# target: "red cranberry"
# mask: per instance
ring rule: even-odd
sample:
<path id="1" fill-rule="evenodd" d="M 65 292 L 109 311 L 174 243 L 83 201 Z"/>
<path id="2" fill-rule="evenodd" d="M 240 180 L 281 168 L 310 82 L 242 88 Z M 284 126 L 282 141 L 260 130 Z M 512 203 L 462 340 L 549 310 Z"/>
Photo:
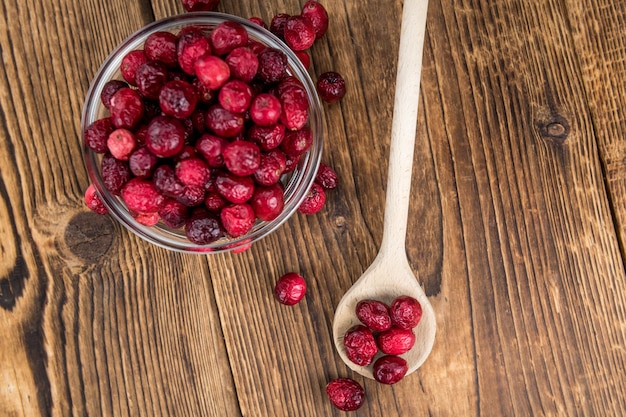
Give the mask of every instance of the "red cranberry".
<path id="1" fill-rule="evenodd" d="M 177 119 L 167 116 L 157 116 L 149 123 L 145 141 L 146 147 L 155 155 L 162 158 L 171 157 L 177 154 L 183 149 L 185 138 L 185 129 L 182 123 Z"/>
<path id="2" fill-rule="evenodd" d="M 260 220 L 267 221 L 271 221 L 278 217 L 283 210 L 284 206 L 284 192 L 282 188 L 278 183 L 267 187 L 256 187 L 250 202 L 255 214 Z"/>
<path id="3" fill-rule="evenodd" d="M 277 85 L 276 92 L 279 97 L 287 90 L 292 87 L 296 87 L 301 89 L 305 96 L 306 95 L 306 91 L 303 84 L 299 79 L 292 75 L 288 75 L 280 81 L 281 82 Z"/>
<path id="4" fill-rule="evenodd" d="M 188 207 L 194 207 L 202 205 L 204 201 L 206 193 L 204 188 L 200 186 L 184 186 L 183 193 L 175 198 L 175 199 Z"/>
<path id="5" fill-rule="evenodd" d="M 131 154 L 129 158 L 129 167 L 131 171 L 136 177 L 145 178 L 150 178 L 158 162 L 158 158 L 153 154 L 145 147 L 140 147 Z"/>
<path id="6" fill-rule="evenodd" d="M 168 197 L 175 198 L 175 199 L 179 197 L 183 194 L 185 187 L 176 176 L 173 168 L 168 165 L 160 165 L 155 169 L 152 179 L 155 186 L 159 192 Z"/>
<path id="7" fill-rule="evenodd" d="M 357 318 L 365 325 L 373 331 L 378 332 L 389 330 L 391 327 L 391 318 L 390 318 L 388 306 L 382 302 L 375 300 L 362 300 L 357 303 L 356 310 Z"/>
<path id="8" fill-rule="evenodd" d="M 252 39 L 249 39 L 248 45 L 247 46 L 256 56 L 263 51 L 268 48 L 267 46 L 260 42 Z"/>
<path id="9" fill-rule="evenodd" d="M 302 300 L 306 293 L 306 282 L 302 276 L 294 272 L 290 272 L 280 277 L 275 286 L 274 291 L 275 298 L 282 304 L 291 306 L 296 304 Z"/>
<path id="10" fill-rule="evenodd" d="M 260 126 L 255 124 L 250 127 L 247 132 L 247 139 L 255 143 L 264 151 L 268 151 L 276 148 L 283 142 L 285 135 L 285 126 L 279 123 L 269 126 Z"/>
<path id="11" fill-rule="evenodd" d="M 133 217 L 137 222 L 146 226 L 153 226 L 157 224 L 159 220 L 159 216 L 158 213 L 136 213 L 132 212 L 131 214 Z"/>
<path id="12" fill-rule="evenodd" d="M 208 39 L 201 30 L 189 30 L 180 35 L 179 41 L 177 47 L 177 58 L 180 68 L 186 73 L 190 75 L 195 75 L 195 63 L 199 57 L 207 54 L 211 54 L 211 47 Z"/>
<path id="13" fill-rule="evenodd" d="M 248 47 L 238 47 L 231 51 L 227 56 L 225 60 L 229 67 L 230 71 L 232 77 L 236 78 L 248 83 L 252 81 L 258 70 L 259 62 L 256 54 Z"/>
<path id="14" fill-rule="evenodd" d="M 107 146 L 111 154 L 117 159 L 127 161 L 137 145 L 137 143 L 133 133 L 126 129 L 115 129 L 109 136 L 107 140 Z"/>
<path id="15" fill-rule="evenodd" d="M 210 176 L 210 172 L 209 168 L 205 162 L 198 158 L 189 158 L 178 162 L 175 169 L 176 175 L 181 182 L 186 185 L 196 187 L 204 187 L 209 180 Z"/>
<path id="16" fill-rule="evenodd" d="M 157 189 L 151 181 L 139 178 L 133 178 L 125 184 L 121 191 L 121 196 L 129 210 L 140 213 L 152 213 L 157 212 L 161 208 L 165 201 L 164 197 Z"/>
<path id="17" fill-rule="evenodd" d="M 175 229 L 182 227 L 185 223 L 188 217 L 188 207 L 181 203 L 173 199 L 166 199 L 166 201 L 158 212 L 159 216 L 168 227 Z"/>
<path id="18" fill-rule="evenodd" d="M 214 214 L 204 210 L 197 210 L 185 223 L 185 232 L 188 239 L 195 244 L 203 245 L 211 243 L 221 238 L 224 234 L 222 227 L 219 220 Z"/>
<path id="19" fill-rule="evenodd" d="M 158 99 L 159 95 L 161 89 L 169 79 L 169 72 L 165 66 L 159 62 L 149 61 L 140 66 L 137 70 L 136 75 L 136 82 L 138 90 L 144 97 L 152 99 Z"/>
<path id="20" fill-rule="evenodd" d="M 141 122 L 144 112 L 144 104 L 139 95 L 136 91 L 130 88 L 122 88 L 115 93 L 111 99 L 110 111 L 111 121 L 116 128 L 124 128 L 132 130 Z"/>
<path id="21" fill-rule="evenodd" d="M 324 190 L 319 184 L 313 183 L 311 188 L 306 197 L 297 210 L 301 213 L 309 215 L 314 214 L 318 212 L 323 208 L 326 198 Z"/>
<path id="22" fill-rule="evenodd" d="M 326 190 L 335 189 L 338 185 L 338 176 L 335 170 L 331 167 L 321 162 L 318 171 L 315 178 L 315 182 L 319 184 Z"/>
<path id="23" fill-rule="evenodd" d="M 110 108 L 110 104 L 112 96 L 118 91 L 122 88 L 129 87 L 128 83 L 123 81 L 113 79 L 115 80 L 110 80 L 104 85 L 100 95 L 101 100 L 104 106 L 108 109 Z"/>
<path id="24" fill-rule="evenodd" d="M 216 9 L 219 4 L 219 0 L 182 0 L 183 7 L 187 12 L 204 11 L 212 11 Z"/>
<path id="25" fill-rule="evenodd" d="M 123 78 L 131 85 L 136 86 L 136 73 L 138 68 L 142 65 L 147 62 L 147 58 L 143 50 L 134 50 L 125 55 L 121 62 L 120 69 Z"/>
<path id="26" fill-rule="evenodd" d="M 236 204 L 228 206 L 222 209 L 220 213 L 220 217 L 223 226 L 227 233 L 232 237 L 239 237 L 244 235 L 249 232 L 254 225 L 255 221 L 255 214 L 252 208 L 249 204 L 243 203 L 245 204 Z"/>
<path id="27" fill-rule="evenodd" d="M 87 207 L 91 210 L 98 214 L 107 214 L 108 210 L 97 193 L 97 192 L 93 184 L 90 184 L 86 190 L 84 196 L 84 200 Z"/>
<path id="28" fill-rule="evenodd" d="M 332 72 L 326 72 L 320 75 L 317 81 L 316 86 L 318 93 L 323 100 L 330 104 L 338 101 L 342 99 L 346 93 L 346 86 L 345 81 L 339 73 L 330 71 Z"/>
<path id="29" fill-rule="evenodd" d="M 248 42 L 248 33 L 244 26 L 237 22 L 231 21 L 224 21 L 216 26 L 210 34 L 210 39 L 213 52 L 217 55 L 225 55 L 238 47 L 246 46 Z"/>
<path id="30" fill-rule="evenodd" d="M 408 366 L 406 360 L 398 356 L 392 355 L 387 355 L 376 360 L 373 366 L 373 375 L 375 380 L 384 384 L 394 384 L 400 381 L 406 374 L 408 370 Z"/>
<path id="31" fill-rule="evenodd" d="M 268 27 L 264 20 L 263 19 L 259 17 L 253 16 L 248 19 L 249 21 L 258 25 L 266 29 L 268 29 Z"/>
<path id="32" fill-rule="evenodd" d="M 360 408 L 363 404 L 365 400 L 365 391 L 359 383 L 349 378 L 338 378 L 328 383 L 326 387 L 326 392 L 333 405 L 340 410 L 345 411 L 354 411 Z"/>
<path id="33" fill-rule="evenodd" d="M 409 351 L 415 343 L 415 336 L 412 330 L 407 330 L 394 327 L 381 333 L 377 337 L 377 343 L 383 353 L 390 355 L 400 355 Z"/>
<path id="34" fill-rule="evenodd" d="M 160 107 L 165 115 L 171 116 L 180 119 L 186 119 L 192 115 L 196 107 L 198 100 L 196 90 L 189 82 L 174 80 L 165 84 L 161 90 L 159 96 L 159 101 Z"/>
<path id="35" fill-rule="evenodd" d="M 278 183 L 284 171 L 286 164 L 285 154 L 279 151 L 266 154 L 261 154 L 259 167 L 253 174 L 256 183 L 263 186 L 269 186 Z"/>
<path id="36" fill-rule="evenodd" d="M 203 134 L 196 143 L 196 148 L 197 150 L 207 162 L 210 167 L 217 168 L 224 166 L 223 150 L 229 143 L 226 139 L 208 134 Z"/>
<path id="37" fill-rule="evenodd" d="M 214 105 L 209 108 L 205 116 L 206 125 L 208 129 L 217 135 L 226 138 L 232 138 L 238 135 L 242 131 L 244 124 L 243 115 L 230 112 L 219 105 Z"/>
<path id="38" fill-rule="evenodd" d="M 252 178 L 248 176 L 247 177 L 243 177 L 227 172 L 217 175 L 215 182 L 218 192 L 227 200 L 233 203 L 238 204 L 247 202 L 252 197 L 254 190 L 254 182 Z"/>
<path id="39" fill-rule="evenodd" d="M 253 93 L 251 87 L 246 83 L 240 80 L 230 80 L 219 90 L 218 98 L 220 105 L 227 110 L 234 113 L 242 113 L 246 111 L 250 105 Z"/>
<path id="40" fill-rule="evenodd" d="M 206 208 L 210 211 L 214 212 L 218 212 L 225 207 L 228 203 L 219 193 L 215 192 L 208 192 L 205 197 L 204 203 Z"/>
<path id="41" fill-rule="evenodd" d="M 168 67 L 175 67 L 178 62 L 177 45 L 178 41 L 178 37 L 172 33 L 164 31 L 159 31 L 151 34 L 147 37 L 144 46 L 144 51 L 149 60 L 161 62 Z"/>
<path id="42" fill-rule="evenodd" d="M 95 121 L 86 128 L 84 134 L 84 142 L 87 147 L 97 153 L 103 153 L 107 151 L 107 141 L 110 134 L 114 129 L 110 117 L 106 117 Z"/>
<path id="43" fill-rule="evenodd" d="M 277 83 L 283 79 L 287 74 L 287 56 L 281 51 L 273 48 L 269 48 L 262 51 L 258 56 L 259 66 L 257 74 L 261 81 L 267 84 Z"/>
<path id="44" fill-rule="evenodd" d="M 282 108 L 281 121 L 289 130 L 297 130 L 303 128 L 307 122 L 309 115 L 309 108 L 307 94 L 303 87 L 296 86 L 292 86 L 283 89 L 280 94 L 280 99 Z"/>
<path id="45" fill-rule="evenodd" d="M 223 150 L 223 157 L 227 169 L 234 174 L 240 176 L 246 176 L 251 175 L 259 168 L 260 162 L 260 151 L 258 146 L 251 142 L 241 140 L 237 140 L 227 145 Z"/>
<path id="46" fill-rule="evenodd" d="M 122 161 L 117 159 L 108 153 L 103 156 L 101 163 L 101 175 L 105 188 L 113 194 L 118 195 L 123 187 L 131 178 L 131 172 L 128 166 L 127 162 Z"/>
<path id="47" fill-rule="evenodd" d="M 322 38 L 327 31 L 329 18 L 326 9 L 318 1 L 314 0 L 308 0 L 304 5 L 300 14 L 309 20 L 310 20 L 313 26 L 315 31 L 316 39 Z"/>
<path id="48" fill-rule="evenodd" d="M 285 25 L 290 15 L 285 13 L 279 13 L 274 16 L 271 21 L 270 25 L 269 30 L 280 39 L 284 39 L 284 31 Z"/>
<path id="49" fill-rule="evenodd" d="M 415 298 L 408 296 L 400 296 L 393 300 L 390 306 L 390 314 L 393 325 L 401 329 L 411 329 L 418 325 L 422 316 L 422 308 L 419 302 Z"/>
<path id="50" fill-rule="evenodd" d="M 313 135 L 311 130 L 308 126 L 304 126 L 302 129 L 293 131 L 288 131 L 280 146 L 281 149 L 285 154 L 295 156 L 305 153 L 311 146 L 313 142 Z"/>
<path id="51" fill-rule="evenodd" d="M 250 107 L 250 116 L 253 122 L 260 126 L 270 126 L 277 123 L 281 114 L 281 104 L 277 97 L 268 93 L 261 93 L 254 98 Z"/>
<path id="52" fill-rule="evenodd" d="M 311 61 L 309 54 L 305 51 L 294 51 L 295 54 L 298 58 L 307 71 L 310 67 Z"/>
<path id="53" fill-rule="evenodd" d="M 346 331 L 343 341 L 347 356 L 354 363 L 361 366 L 366 366 L 370 364 L 377 353 L 378 349 L 376 342 L 371 330 L 362 325 L 355 325 Z"/>
<path id="54" fill-rule="evenodd" d="M 212 90 L 218 90 L 230 77 L 230 69 L 227 63 L 218 56 L 210 55 L 203 55 L 198 58 L 195 63 L 195 74 L 203 85 Z"/>
<path id="55" fill-rule="evenodd" d="M 292 16 L 288 18 L 284 26 L 284 37 L 285 41 L 290 48 L 295 51 L 302 51 L 311 47 L 316 39 L 315 29 L 312 22 L 303 16 L 298 15 L 296 16 Z"/>

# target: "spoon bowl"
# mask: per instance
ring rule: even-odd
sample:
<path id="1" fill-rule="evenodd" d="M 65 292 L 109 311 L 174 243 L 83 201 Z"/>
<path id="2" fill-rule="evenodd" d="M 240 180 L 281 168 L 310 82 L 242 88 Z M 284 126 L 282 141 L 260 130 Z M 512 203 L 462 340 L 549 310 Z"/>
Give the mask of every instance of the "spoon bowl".
<path id="1" fill-rule="evenodd" d="M 423 309 L 420 323 L 413 329 L 416 339 L 413 349 L 400 356 L 407 361 L 408 368 L 407 375 L 420 367 L 431 352 L 435 340 L 436 324 L 434 311 L 426 295 L 419 284 L 407 260 L 405 242 L 408 219 L 414 149 L 420 86 L 422 56 L 428 0 L 404 0 L 394 103 L 382 243 L 374 262 L 343 296 L 336 309 L 333 325 L 333 335 L 335 346 L 342 359 L 350 368 L 364 376 L 373 378 L 372 365 L 362 366 L 353 363 L 347 356 L 343 341 L 346 331 L 351 327 L 360 323 L 354 310 L 359 301 L 368 299 L 379 300 L 389 305 L 397 296 L 407 295 L 417 299 Z"/>

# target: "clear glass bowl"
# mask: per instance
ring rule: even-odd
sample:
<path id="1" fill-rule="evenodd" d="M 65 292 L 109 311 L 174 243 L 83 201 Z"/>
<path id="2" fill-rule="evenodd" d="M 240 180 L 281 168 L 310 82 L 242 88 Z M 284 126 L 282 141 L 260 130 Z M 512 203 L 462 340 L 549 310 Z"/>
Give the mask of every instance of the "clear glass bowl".
<path id="1" fill-rule="evenodd" d="M 101 102 L 100 95 L 105 84 L 112 79 L 123 79 L 119 70 L 122 59 L 130 51 L 143 48 L 144 42 L 149 35 L 158 31 L 169 31 L 177 34 L 183 27 L 194 25 L 210 30 L 222 22 L 227 21 L 237 22 L 245 27 L 250 38 L 271 47 L 283 51 L 287 57 L 289 72 L 303 83 L 308 95 L 310 117 L 308 122 L 313 134 L 313 143 L 310 149 L 301 157 L 295 170 L 281 179 L 284 186 L 284 209 L 278 217 L 271 221 L 258 221 L 247 234 L 236 238 L 225 237 L 206 245 L 199 245 L 187 240 L 183 229 L 173 229 L 160 222 L 154 226 L 146 226 L 139 223 L 134 219 L 121 199 L 106 189 L 101 176 L 100 163 L 102 156 L 83 145 L 84 162 L 90 179 L 111 215 L 123 225 L 138 236 L 151 243 L 167 249 L 187 253 L 215 253 L 229 251 L 240 251 L 273 232 L 294 214 L 308 192 L 315 178 L 320 161 L 323 147 L 323 132 L 324 126 L 323 109 L 314 84 L 307 71 L 296 56 L 287 45 L 269 31 L 245 19 L 227 14 L 212 12 L 195 12 L 166 18 L 149 24 L 128 37 L 108 56 L 94 77 L 87 94 L 81 118 L 81 130 L 84 134 L 86 128 L 93 122 L 108 115 L 108 111 Z"/>

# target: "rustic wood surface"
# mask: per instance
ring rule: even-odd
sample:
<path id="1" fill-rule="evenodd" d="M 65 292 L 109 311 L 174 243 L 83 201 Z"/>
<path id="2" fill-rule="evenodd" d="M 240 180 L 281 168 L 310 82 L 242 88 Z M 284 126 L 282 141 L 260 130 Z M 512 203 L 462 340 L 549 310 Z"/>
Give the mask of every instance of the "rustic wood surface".
<path id="1" fill-rule="evenodd" d="M 395 386 L 382 386 L 350 372 L 333 349 L 331 329 L 335 304 L 372 261 L 380 244 L 388 145 L 402 1 L 323 1 L 332 19 L 328 34 L 312 47 L 313 75 L 332 69 L 345 74 L 349 92 L 341 103 L 326 107 L 327 138 L 323 160 L 337 169 L 342 181 L 318 216 L 295 215 L 280 230 L 242 254 L 208 255 L 174 254 L 141 241 L 107 216 L 95 216 L 83 206 L 82 195 L 89 182 L 81 158 L 80 113 L 89 82 L 108 53 L 129 34 L 149 22 L 184 11 L 178 1 L 2 0 L 0 12 L 0 251 L 0 416 L 340 416 L 325 397 L 325 384 L 335 377 L 353 377 L 364 385 L 368 400 L 357 416 L 626 416 L 626 249 L 626 0 L 431 0 L 427 27 L 407 255 L 437 314 L 438 333 L 433 352 L 422 368 Z M 256 15 L 268 21 L 276 12 L 298 13 L 302 0 L 222 0 L 218 10 L 246 17 Z M 285 307 L 272 300 L 273 282 L 283 273 L 295 269 L 308 278 L 308 297 L 295 307 Z"/>

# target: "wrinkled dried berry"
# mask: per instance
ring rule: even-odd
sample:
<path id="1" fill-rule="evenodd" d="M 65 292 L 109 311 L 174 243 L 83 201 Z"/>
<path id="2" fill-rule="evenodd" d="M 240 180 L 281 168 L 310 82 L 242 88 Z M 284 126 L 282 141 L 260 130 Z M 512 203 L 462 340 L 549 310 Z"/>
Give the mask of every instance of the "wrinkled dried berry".
<path id="1" fill-rule="evenodd" d="M 248 33 L 244 26 L 237 22 L 231 21 L 224 21 L 217 25 L 212 31 L 210 35 L 210 39 L 213 52 L 217 55 L 225 55 L 227 54 L 236 48 L 246 46 L 248 42 Z"/>
<path id="2" fill-rule="evenodd" d="M 228 203 L 219 193 L 215 192 L 208 192 L 205 197 L 204 206 L 210 211 L 214 212 L 218 212 L 224 208 Z"/>
<path id="3" fill-rule="evenodd" d="M 251 142 L 241 140 L 237 140 L 227 145 L 223 150 L 223 156 L 226 168 L 232 173 L 239 176 L 246 176 L 254 174 L 259 167 L 261 154 L 258 146 Z"/>
<path id="4" fill-rule="evenodd" d="M 259 17 L 253 16 L 248 19 L 249 21 L 258 25 L 266 29 L 268 29 L 268 27 L 264 20 L 263 19 Z"/>
<path id="5" fill-rule="evenodd" d="M 243 177 L 227 172 L 217 175 L 215 182 L 218 192 L 227 200 L 233 203 L 243 203 L 248 201 L 252 197 L 254 190 L 254 181 L 250 176 Z"/>
<path id="6" fill-rule="evenodd" d="M 261 81 L 268 84 L 276 83 L 282 80 L 287 74 L 287 56 L 281 51 L 276 49 L 268 48 L 261 52 L 258 56 L 259 66 L 257 74 Z"/>
<path id="7" fill-rule="evenodd" d="M 142 224 L 146 226 L 153 226 L 157 224 L 160 218 L 158 214 L 159 213 L 137 213 L 131 212 L 132 215 L 135 220 L 140 224 Z"/>
<path id="8" fill-rule="evenodd" d="M 392 355 L 387 355 L 376 360 L 373 366 L 373 375 L 375 380 L 384 384 L 394 384 L 400 381 L 406 374 L 408 370 L 408 366 L 406 360 L 398 356 Z"/>
<path id="9" fill-rule="evenodd" d="M 107 214 L 108 210 L 105 205 L 104 205 L 93 184 L 90 184 L 86 190 L 84 196 L 84 200 L 87 207 L 91 210 L 98 214 Z"/>
<path id="10" fill-rule="evenodd" d="M 185 128 L 178 119 L 167 116 L 157 116 L 149 123 L 146 135 L 145 142 L 146 147 L 155 155 L 162 158 L 171 157 L 177 154 L 183 149 L 185 138 Z"/>
<path id="11" fill-rule="evenodd" d="M 285 126 L 279 123 L 269 126 L 260 126 L 255 124 L 250 127 L 247 132 L 247 139 L 255 143 L 264 151 L 268 151 L 276 148 L 283 142 L 285 135 Z"/>
<path id="12" fill-rule="evenodd" d="M 389 309 L 387 305 L 380 301 L 374 300 L 362 300 L 357 303 L 356 310 L 356 316 L 362 323 L 373 331 L 380 332 L 388 330 L 391 328 L 391 318 L 389 314 Z"/>
<path id="13" fill-rule="evenodd" d="M 196 148 L 197 150 L 207 162 L 210 167 L 217 168 L 224 166 L 223 150 L 229 143 L 226 139 L 216 136 L 208 134 L 203 134 L 196 143 Z"/>
<path id="14" fill-rule="evenodd" d="M 289 14 L 283 13 L 277 13 L 272 19 L 270 23 L 269 30 L 275 35 L 279 38 L 284 40 L 284 31 L 285 25 L 290 16 Z"/>
<path id="15" fill-rule="evenodd" d="M 251 206 L 255 214 L 260 220 L 267 221 L 271 221 L 278 217 L 283 210 L 284 206 L 284 190 L 278 183 L 267 187 L 264 186 L 256 187 L 250 201 Z"/>
<path id="16" fill-rule="evenodd" d="M 160 165 L 155 170 L 152 179 L 153 183 L 159 192 L 168 197 L 176 199 L 183 195 L 185 189 L 185 185 L 181 183 L 172 167 L 168 165 Z"/>
<path id="17" fill-rule="evenodd" d="M 161 208 L 165 201 L 164 197 L 157 189 L 151 181 L 139 178 L 133 178 L 125 184 L 121 191 L 121 197 L 129 209 L 130 210 L 139 213 L 155 213 Z"/>
<path id="18" fill-rule="evenodd" d="M 242 236 L 249 232 L 255 223 L 255 214 L 252 208 L 249 204 L 243 203 L 245 204 L 238 204 L 230 205 L 222 209 L 220 213 L 220 217 L 223 226 L 227 233 L 232 237 L 237 237 Z"/>
<path id="19" fill-rule="evenodd" d="M 120 69 L 123 78 L 131 85 L 136 86 L 136 72 L 140 66 L 147 62 L 147 58 L 143 50 L 134 50 L 125 55 L 121 62 Z"/>
<path id="20" fill-rule="evenodd" d="M 403 329 L 412 329 L 418 325 L 422 316 L 422 308 L 419 302 L 415 298 L 408 296 L 400 296 L 393 300 L 390 306 L 390 314 L 393 326 Z"/>
<path id="21" fill-rule="evenodd" d="M 228 111 L 219 105 L 214 105 L 209 108 L 205 116 L 206 127 L 211 131 L 217 135 L 226 138 L 232 138 L 238 135 L 242 130 L 244 126 L 244 120 L 242 115 Z"/>
<path id="22" fill-rule="evenodd" d="M 209 244 L 221 238 L 224 234 L 222 227 L 218 218 L 214 214 L 204 210 L 197 210 L 185 223 L 185 234 L 190 241 L 196 244 L 202 245 Z"/>
<path id="23" fill-rule="evenodd" d="M 261 153 L 259 166 L 253 175 L 256 183 L 263 186 L 269 186 L 278 183 L 286 167 L 286 159 L 284 154 L 280 151 L 274 151 L 262 154 Z"/>
<path id="24" fill-rule="evenodd" d="M 400 355 L 405 353 L 411 349 L 415 342 L 415 336 L 412 330 L 407 330 L 393 327 L 388 330 L 381 333 L 377 336 L 377 343 L 382 352 L 389 355 Z"/>
<path id="25" fill-rule="evenodd" d="M 337 72 L 330 71 L 324 73 L 319 76 L 316 85 L 317 90 L 321 98 L 328 103 L 334 103 L 342 99 L 346 93 L 346 86 L 344 78 Z"/>
<path id="26" fill-rule="evenodd" d="M 175 81 L 170 81 L 163 86 L 159 94 L 159 105 L 165 115 L 171 116 L 180 119 L 186 119 L 192 115 L 196 107 L 198 100 L 196 89 L 190 84 L 184 81 L 174 80 Z"/>
<path id="27" fill-rule="evenodd" d="M 365 391 L 359 383 L 349 378 L 338 378 L 328 383 L 326 387 L 326 392 L 333 405 L 340 410 L 345 411 L 354 411 L 360 408 L 363 404 L 365 400 Z"/>
<path id="28" fill-rule="evenodd" d="M 104 85 L 100 95 L 101 100 L 104 106 L 108 109 L 110 109 L 110 104 L 112 96 L 118 91 L 122 88 L 129 87 L 128 83 L 123 81 L 113 79 L 115 80 L 110 80 Z"/>
<path id="29" fill-rule="evenodd" d="M 164 31 L 157 31 L 148 36 L 144 44 L 144 52 L 149 60 L 160 62 L 169 67 L 173 67 L 177 65 L 178 61 L 177 47 L 178 37 L 172 33 Z"/>
<path id="30" fill-rule="evenodd" d="M 252 81 L 258 70 L 259 62 L 256 54 L 248 47 L 238 47 L 231 51 L 227 56 L 225 60 L 229 67 L 232 78 L 233 77 L 248 83 Z"/>
<path id="31" fill-rule="evenodd" d="M 315 182 L 319 184 L 326 190 L 335 189 L 338 185 L 338 176 L 335 170 L 329 166 L 321 162 L 318 171 L 315 178 Z"/>
<path id="32" fill-rule="evenodd" d="M 295 51 L 302 51 L 311 47 L 316 39 L 316 34 L 315 29 L 311 20 L 299 15 L 288 17 L 284 27 L 284 37 L 285 41 L 290 48 Z"/>
<path id="33" fill-rule="evenodd" d="M 205 184 L 209 181 L 211 173 L 207 164 L 199 158 L 191 157 L 178 162 L 175 169 L 176 175 L 182 183 L 188 186 L 204 188 Z"/>
<path id="34" fill-rule="evenodd" d="M 343 341 L 347 357 L 354 363 L 361 366 L 366 366 L 371 363 L 378 351 L 375 338 L 374 337 L 371 330 L 362 325 L 355 325 L 346 331 Z"/>
<path id="35" fill-rule="evenodd" d="M 315 183 L 314 182 L 306 197 L 297 210 L 301 213 L 309 215 L 314 214 L 318 212 L 323 208 L 326 198 L 324 190 L 319 184 Z"/>
<path id="36" fill-rule="evenodd" d="M 144 114 L 144 104 L 141 98 L 137 92 L 130 88 L 122 88 L 115 93 L 111 99 L 110 106 L 110 115 L 112 124 L 117 128 L 123 128 L 133 130 L 138 126 L 141 121 Z"/>
<path id="37" fill-rule="evenodd" d="M 153 154 L 145 147 L 141 147 L 132 153 L 129 158 L 129 167 L 131 171 L 136 177 L 145 178 L 150 178 L 153 172 L 156 167 L 158 162 L 158 158 Z"/>
<path id="38" fill-rule="evenodd" d="M 114 131 L 114 127 L 109 116 L 105 118 L 99 119 L 90 124 L 85 130 L 84 135 L 84 142 L 87 147 L 97 153 L 103 153 L 108 150 L 107 143 L 109 135 Z"/>
<path id="39" fill-rule="evenodd" d="M 293 272 L 283 274 L 275 284 L 274 293 L 275 298 L 282 304 L 290 306 L 295 305 L 303 299 L 306 293 L 306 281 L 300 274 Z"/>
<path id="40" fill-rule="evenodd" d="M 199 57 L 207 54 L 211 55 L 211 49 L 209 41 L 203 31 L 190 29 L 180 35 L 177 47 L 177 57 L 180 68 L 186 73 L 190 75 L 195 75 L 195 63 Z"/>
<path id="41" fill-rule="evenodd" d="M 315 31 L 316 39 L 321 38 L 327 32 L 329 20 L 328 15 L 326 10 L 318 1 L 314 0 L 308 0 L 303 6 L 301 13 L 301 15 L 311 21 Z"/>
<path id="42" fill-rule="evenodd" d="M 122 188 L 131 178 L 131 172 L 128 166 L 127 162 L 121 161 L 117 159 L 108 153 L 103 156 L 101 163 L 101 174 L 103 183 L 106 189 L 110 191 L 112 194 L 119 195 Z"/>
<path id="43" fill-rule="evenodd" d="M 305 125 L 302 129 L 294 131 L 287 131 L 283 140 L 279 148 L 288 155 L 293 156 L 303 155 L 311 146 L 313 142 L 313 137 L 311 129 Z"/>
<path id="44" fill-rule="evenodd" d="M 144 97 L 151 99 L 158 99 L 161 89 L 169 79 L 169 72 L 165 66 L 158 62 L 148 61 L 140 66 L 137 70 L 136 75 L 136 84 L 139 91 Z"/>
<path id="45" fill-rule="evenodd" d="M 218 100 L 221 106 L 227 110 L 234 113 L 242 113 L 246 111 L 250 105 L 252 100 L 252 95 L 253 93 L 251 87 L 246 83 L 240 80 L 232 80 L 223 85 L 223 86 L 220 90 L 218 96 Z"/>
<path id="46" fill-rule="evenodd" d="M 280 119 L 283 124 L 290 130 L 298 130 L 303 128 L 307 123 L 309 116 L 309 108 L 307 94 L 303 87 L 292 85 L 281 90 L 280 95 L 280 100 L 282 108 L 282 113 Z"/>

